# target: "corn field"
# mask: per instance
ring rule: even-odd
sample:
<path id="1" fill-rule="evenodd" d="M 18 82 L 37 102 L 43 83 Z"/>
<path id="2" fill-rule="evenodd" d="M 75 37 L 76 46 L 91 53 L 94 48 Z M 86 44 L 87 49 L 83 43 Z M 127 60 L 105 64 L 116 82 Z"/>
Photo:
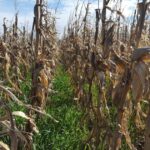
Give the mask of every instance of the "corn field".
<path id="1" fill-rule="evenodd" d="M 28 31 L 25 26 L 21 29 L 18 24 L 19 20 L 18 13 L 15 14 L 15 18 L 11 26 L 7 26 L 5 17 L 3 21 L 3 33 L 0 39 L 0 150 L 85 150 L 150 150 L 150 17 L 150 1 L 146 0 L 138 1 L 130 22 L 127 22 L 122 10 L 122 0 L 102 0 L 102 5 L 100 10 L 100 0 L 95 11 L 95 18 L 91 19 L 90 8 L 91 4 L 78 0 L 73 12 L 64 31 L 62 38 L 58 38 L 56 26 L 57 19 L 53 13 L 49 11 L 47 0 L 36 0 L 35 5 L 33 9 L 34 15 L 31 31 Z M 74 119 L 79 116 L 73 124 L 70 119 L 64 129 L 65 120 L 58 115 L 61 115 L 65 118 L 66 111 L 71 107 L 75 108 L 77 112 L 72 114 L 70 111 L 68 115 Z M 57 71 L 62 69 L 64 73 L 58 81 L 56 79 Z M 59 139 L 63 137 L 66 130 L 68 131 L 66 138 L 62 139 L 60 145 Z M 62 144 L 69 139 L 68 146 Z M 63 81 L 67 81 L 67 85 L 62 86 Z M 114 7 L 109 6 L 113 1 Z M 58 104 L 58 111 L 55 110 Z M 64 74 L 67 74 L 68 80 Z M 61 111 L 65 105 L 65 109 Z M 81 111 L 81 115 L 77 114 Z M 54 143 L 59 143 L 59 146 Z"/>

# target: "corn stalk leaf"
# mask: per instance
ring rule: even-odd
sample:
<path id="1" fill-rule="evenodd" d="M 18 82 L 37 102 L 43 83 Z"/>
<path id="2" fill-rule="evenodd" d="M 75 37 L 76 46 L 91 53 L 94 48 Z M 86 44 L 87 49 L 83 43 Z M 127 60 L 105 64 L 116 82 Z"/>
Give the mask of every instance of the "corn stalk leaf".
<path id="1" fill-rule="evenodd" d="M 0 143 L 0 149 L 3 150 L 10 150 L 9 146 L 3 142 L 1 140 Z"/>

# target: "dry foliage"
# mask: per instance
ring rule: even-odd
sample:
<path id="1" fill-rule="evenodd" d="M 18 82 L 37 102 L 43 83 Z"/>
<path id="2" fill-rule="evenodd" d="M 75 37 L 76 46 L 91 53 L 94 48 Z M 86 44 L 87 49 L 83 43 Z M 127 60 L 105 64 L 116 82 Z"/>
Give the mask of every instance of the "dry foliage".
<path id="1" fill-rule="evenodd" d="M 132 116 L 137 130 L 145 132 L 144 144 L 140 147 L 145 150 L 149 150 L 150 144 L 150 54 L 150 48 L 142 48 L 150 45 L 149 44 L 150 37 L 147 33 L 149 26 L 146 21 L 147 15 L 149 12 L 149 2 L 145 0 L 137 4 L 137 9 L 134 14 L 133 21 L 131 25 L 131 30 L 129 31 L 128 25 L 124 23 L 125 18 L 121 11 L 121 0 L 116 2 L 116 8 L 114 9 L 109 7 L 110 0 L 103 0 L 103 6 L 102 10 L 96 8 L 96 16 L 95 31 L 90 20 L 90 4 L 87 4 L 84 16 L 82 12 L 83 6 L 79 11 L 79 2 L 75 9 L 75 18 L 71 18 L 63 38 L 58 42 L 56 37 L 55 18 L 48 11 L 47 4 L 41 0 L 37 0 L 34 9 L 34 16 L 32 29 L 30 37 L 24 26 L 23 31 L 18 28 L 18 15 L 16 14 L 14 24 L 8 28 L 4 18 L 4 33 L 2 39 L 0 39 L 0 62 L 2 78 L 0 84 L 1 95 L 0 106 L 3 114 L 0 118 L 0 136 L 10 136 L 10 146 L 0 141 L 0 149 L 10 150 L 16 150 L 20 148 L 28 150 L 32 150 L 32 137 L 34 133 L 39 133 L 38 129 L 34 118 L 38 118 L 42 115 L 46 115 L 56 122 L 58 122 L 53 117 L 45 113 L 44 109 L 46 105 L 48 94 L 51 88 L 55 68 L 57 63 L 57 59 L 60 54 L 60 62 L 69 73 L 73 81 L 75 97 L 74 99 L 79 107 L 83 108 L 85 115 L 82 121 L 87 123 L 90 132 L 84 144 L 88 144 L 94 149 L 98 149 L 100 143 L 104 143 L 105 149 L 114 150 L 121 149 L 123 136 L 130 150 L 134 150 L 138 149 L 136 144 L 132 142 L 128 126 L 130 117 Z M 20 87 L 21 83 L 24 82 L 26 77 L 31 70 L 32 76 L 32 87 L 29 99 L 31 104 L 27 104 L 17 98 L 18 97 L 24 95 Z M 117 111 L 117 116 L 115 129 L 112 129 L 110 111 L 114 105 Z M 17 105 L 22 106 L 27 110 L 26 113 L 22 111 L 12 111 L 11 106 L 12 101 Z M 16 117 L 20 117 L 24 119 L 24 125 L 18 127 L 16 123 Z M 146 102 L 147 109 L 143 111 L 141 104 Z M 111 12 L 110 18 L 107 20 L 107 11 Z M 97 90 L 97 95 L 95 96 L 93 90 L 95 86 Z M 60 45 L 60 51 L 57 50 Z M 116 17 L 112 19 L 114 14 Z"/>
<path id="2" fill-rule="evenodd" d="M 90 4 L 87 5 L 85 16 L 76 17 L 72 22 L 69 22 L 68 29 L 65 34 L 61 44 L 62 54 L 62 61 L 72 78 L 75 88 L 75 99 L 78 105 L 84 109 L 85 113 L 85 117 L 84 119 L 90 127 L 90 134 L 85 144 L 90 144 L 93 149 L 97 149 L 100 143 L 107 144 L 106 149 L 117 150 L 121 148 L 123 135 L 129 148 L 133 150 L 138 148 L 133 144 L 128 128 L 129 118 L 133 115 L 137 129 L 142 130 L 146 128 L 145 145 L 142 145 L 143 149 L 147 150 L 150 145 L 150 140 L 148 137 L 149 119 L 148 110 L 144 113 L 141 107 L 142 101 L 149 103 L 150 97 L 150 63 L 150 48 L 138 48 L 138 45 L 143 45 L 143 37 L 142 33 L 146 16 L 149 3 L 145 1 L 141 2 L 143 10 L 137 13 L 138 19 L 134 20 L 130 34 L 127 27 L 124 23 L 121 28 L 121 22 L 116 24 L 116 20 L 119 21 L 124 17 L 120 10 L 114 10 L 108 6 L 110 1 L 103 0 L 103 8 L 101 13 L 99 9 L 96 9 L 96 21 L 95 32 L 93 31 L 93 27 L 90 26 L 89 6 Z M 117 119 L 115 132 L 111 130 L 110 111 L 112 107 L 110 104 L 112 101 L 117 110 Z M 108 9 L 113 13 L 116 13 L 117 18 L 113 20 L 107 19 L 106 15 Z M 95 85 L 98 90 L 98 95 L 95 100 L 92 89 Z M 101 19 L 101 32 L 99 31 L 100 21 Z M 107 85 L 106 81 L 110 81 L 110 85 Z M 147 125 L 144 123 L 147 119 Z M 124 30 L 120 30 L 123 26 Z"/>
<path id="3" fill-rule="evenodd" d="M 37 117 L 43 115 L 50 117 L 53 121 L 58 122 L 50 115 L 45 113 L 44 109 L 45 107 L 48 94 L 51 88 L 51 83 L 54 72 L 58 54 L 57 51 L 56 38 L 55 23 L 55 19 L 50 12 L 48 12 L 47 4 L 43 1 L 37 1 L 34 10 L 35 16 L 33 20 L 33 27 L 30 35 L 24 26 L 23 31 L 18 27 L 18 14 L 16 14 L 15 21 L 11 27 L 8 27 L 4 18 L 4 25 L 3 23 L 4 31 L 3 37 L 0 41 L 0 62 L 1 68 L 2 80 L 0 84 L 1 96 L 0 104 L 1 110 L 3 115 L 0 118 L 0 125 L 1 129 L 0 134 L 1 137 L 6 136 L 10 137 L 11 142 L 9 146 L 1 141 L 0 144 L 0 149 L 6 149 L 17 150 L 18 148 L 25 149 L 32 149 L 32 137 L 34 133 L 38 134 L 39 132 L 35 122 L 35 118 L 34 114 L 36 113 Z M 20 84 L 25 81 L 26 77 L 29 75 L 30 69 L 32 73 L 32 87 L 30 97 L 30 104 L 25 104 L 22 100 L 20 101 L 17 97 L 23 96 L 24 94 L 20 88 Z M 11 106 L 12 101 L 16 105 L 26 108 L 26 113 L 22 111 L 18 110 L 13 112 Z M 15 117 L 21 117 L 24 121 L 23 125 L 17 126 Z"/>

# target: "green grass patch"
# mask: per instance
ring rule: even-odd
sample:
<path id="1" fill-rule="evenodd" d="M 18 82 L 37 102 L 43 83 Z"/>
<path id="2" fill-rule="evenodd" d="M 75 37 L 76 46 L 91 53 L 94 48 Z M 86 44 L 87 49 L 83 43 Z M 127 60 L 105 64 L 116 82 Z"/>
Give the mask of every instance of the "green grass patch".
<path id="1" fill-rule="evenodd" d="M 88 133 L 86 127 L 81 127 L 80 122 L 81 119 L 83 115 L 83 112 L 78 108 L 73 100 L 73 87 L 71 84 L 71 79 L 67 73 L 61 68 L 59 68 L 56 73 L 53 83 L 53 89 L 55 93 L 50 95 L 48 105 L 46 109 L 47 109 L 47 113 L 50 113 L 53 117 L 59 121 L 59 123 L 55 123 L 48 118 L 46 117 L 39 120 L 38 121 L 38 126 L 40 131 L 40 135 L 36 135 L 34 139 L 34 149 L 39 150 L 50 150 L 48 149 L 57 150 L 68 150 L 81 149 L 83 142 L 86 138 Z"/>

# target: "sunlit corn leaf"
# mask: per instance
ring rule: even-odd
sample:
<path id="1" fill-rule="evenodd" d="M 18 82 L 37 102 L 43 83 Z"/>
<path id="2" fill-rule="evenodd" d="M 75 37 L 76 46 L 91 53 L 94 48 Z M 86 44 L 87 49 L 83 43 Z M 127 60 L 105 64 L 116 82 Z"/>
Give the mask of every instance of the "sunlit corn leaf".
<path id="1" fill-rule="evenodd" d="M 31 119 L 31 118 L 27 116 L 24 112 L 20 111 L 15 111 L 11 113 L 15 116 L 18 116 L 28 120 Z"/>
<path id="2" fill-rule="evenodd" d="M 3 150 L 10 150 L 9 146 L 3 142 L 1 140 L 0 143 L 0 149 Z"/>

